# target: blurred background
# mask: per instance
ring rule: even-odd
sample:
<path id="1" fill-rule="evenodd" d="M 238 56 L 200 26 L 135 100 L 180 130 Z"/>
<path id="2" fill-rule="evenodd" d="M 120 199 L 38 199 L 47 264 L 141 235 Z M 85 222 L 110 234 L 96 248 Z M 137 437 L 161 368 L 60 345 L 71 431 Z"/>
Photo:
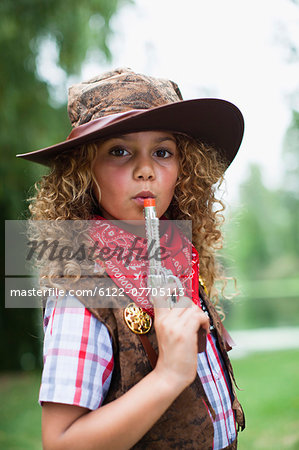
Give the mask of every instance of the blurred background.
<path id="1" fill-rule="evenodd" d="M 240 449 L 299 449 L 299 398 L 298 387 L 299 365 L 299 70 L 299 1 L 291 0 L 209 0 L 150 0 L 91 0 L 84 2 L 77 0 L 0 0 L 0 42 L 1 56 L 0 89 L 1 207 L 2 255 L 4 255 L 4 221 L 8 219 L 24 219 L 28 217 L 27 199 L 32 195 L 34 182 L 47 170 L 40 166 L 16 159 L 15 155 L 47 146 L 65 139 L 71 130 L 66 111 L 67 89 L 70 85 L 116 67 L 125 66 L 150 75 L 172 79 L 178 83 L 185 99 L 200 97 L 218 97 L 234 102 L 244 113 L 246 128 L 240 152 L 229 169 L 223 199 L 227 203 L 225 231 L 226 243 L 220 257 L 228 276 L 236 277 L 238 296 L 222 301 L 226 316 L 225 323 L 237 344 L 231 355 L 241 391 L 239 395 L 247 416 L 247 428 L 240 436 Z M 4 449 L 40 449 L 40 408 L 37 403 L 42 361 L 41 352 L 42 342 L 41 313 L 35 309 L 5 309 L 2 294 L 0 324 L 0 447 Z M 4 289 L 5 267 L 2 257 L 2 293 Z M 228 287 L 229 294 L 236 291 L 233 279 Z"/>

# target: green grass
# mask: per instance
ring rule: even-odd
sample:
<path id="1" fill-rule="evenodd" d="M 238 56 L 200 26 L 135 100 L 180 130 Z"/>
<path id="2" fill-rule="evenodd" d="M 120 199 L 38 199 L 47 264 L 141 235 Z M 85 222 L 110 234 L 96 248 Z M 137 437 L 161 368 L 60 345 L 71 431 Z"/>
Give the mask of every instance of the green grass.
<path id="1" fill-rule="evenodd" d="M 40 383 L 40 374 L 36 372 L 32 373 L 5 373 L 0 374 L 0 397 L 1 401 L 0 412 L 0 448 L 4 450 L 39 450 L 42 448 L 41 443 L 41 427 L 40 423 L 41 409 L 37 401 Z"/>
<path id="2" fill-rule="evenodd" d="M 243 359 L 239 359 L 232 361 L 239 386 L 242 390 L 238 396 L 246 413 L 246 429 L 239 436 L 239 450 L 274 450 L 299 449 L 299 350 L 253 354 Z M 40 419 L 41 409 L 37 402 L 40 379 L 40 373 L 29 373 L 25 374 L 1 374 L 0 379 L 0 396 L 1 400 L 0 415 L 0 448 L 4 450 L 32 450 L 41 449 L 40 426 Z"/>
<path id="3" fill-rule="evenodd" d="M 246 419 L 246 428 L 239 436 L 239 450 L 258 450 L 267 449 L 272 450 L 299 449 L 299 350 L 259 353 L 253 354 L 246 358 L 232 361 L 238 384 L 243 391 L 238 391 L 238 397 L 245 411 Z"/>

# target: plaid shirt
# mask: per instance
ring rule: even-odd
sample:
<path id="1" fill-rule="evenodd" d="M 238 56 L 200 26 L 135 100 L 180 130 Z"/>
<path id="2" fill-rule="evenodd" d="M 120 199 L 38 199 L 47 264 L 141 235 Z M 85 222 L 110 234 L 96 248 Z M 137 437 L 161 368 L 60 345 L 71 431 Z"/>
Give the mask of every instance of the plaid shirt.
<path id="1" fill-rule="evenodd" d="M 44 364 L 39 399 L 40 403 L 45 401 L 70 404 L 88 408 L 92 410 L 97 409 L 102 403 L 109 389 L 113 367 L 113 355 L 111 339 L 107 328 L 94 318 L 88 310 L 82 307 L 81 303 L 72 297 L 66 297 L 60 301 L 58 307 L 56 298 L 50 298 L 47 302 L 44 318 Z"/>
<path id="2" fill-rule="evenodd" d="M 45 311 L 44 322 L 44 364 L 39 399 L 40 404 L 45 401 L 76 405 L 93 410 L 100 407 L 109 389 L 113 368 L 113 354 L 111 337 L 105 325 L 92 316 L 90 312 L 82 306 L 80 302 L 69 296 L 59 300 L 59 307 L 56 298 L 49 298 Z M 214 428 L 214 450 L 221 449 L 229 445 L 236 438 L 236 429 L 234 415 L 232 407 L 230 383 L 220 354 L 216 346 L 215 338 L 209 334 L 206 352 L 199 354 L 197 371 L 209 400 L 217 415 L 213 422 Z"/>

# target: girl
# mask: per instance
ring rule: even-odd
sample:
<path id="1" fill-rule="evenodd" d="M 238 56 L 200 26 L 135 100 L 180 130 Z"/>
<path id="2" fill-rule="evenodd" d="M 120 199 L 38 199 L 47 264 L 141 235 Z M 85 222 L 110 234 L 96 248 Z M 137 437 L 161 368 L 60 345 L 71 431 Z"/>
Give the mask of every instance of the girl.
<path id="1" fill-rule="evenodd" d="M 62 240 L 75 246 L 78 238 L 69 237 L 63 228 L 64 221 L 71 220 L 79 230 L 81 257 L 88 245 L 93 249 L 93 258 L 73 257 L 53 259 L 42 268 L 42 280 L 46 286 L 62 286 L 66 293 L 60 298 L 48 297 L 44 318 L 44 367 L 39 399 L 42 406 L 42 426 L 44 449 L 233 449 L 237 447 L 237 430 L 244 428 L 244 414 L 235 394 L 233 373 L 227 353 L 230 341 L 210 298 L 218 298 L 214 282 L 220 275 L 214 254 L 221 243 L 220 221 L 223 205 L 216 209 L 215 188 L 237 152 L 243 136 L 243 119 L 239 110 L 229 102 L 216 99 L 202 99 L 183 101 L 178 87 L 175 83 L 138 74 L 128 69 L 118 69 L 70 88 L 68 109 L 73 128 L 66 142 L 20 156 L 26 159 L 51 166 L 51 172 L 42 179 L 30 207 L 33 218 L 37 220 L 53 220 Z M 154 199 L 161 228 L 161 246 L 169 252 L 164 266 L 183 281 L 176 308 L 168 309 L 167 298 L 177 288 L 171 285 L 156 295 L 144 296 L 146 262 L 138 257 L 137 247 L 145 250 L 143 204 L 145 199 Z M 178 228 L 166 220 L 192 220 L 192 245 Z M 82 287 L 92 285 L 97 298 L 96 304 L 84 296 Z M 204 352 L 198 353 L 198 336 L 200 332 L 208 333 Z M 81 221 L 91 219 L 88 228 Z M 142 221 L 141 227 L 133 221 Z"/>

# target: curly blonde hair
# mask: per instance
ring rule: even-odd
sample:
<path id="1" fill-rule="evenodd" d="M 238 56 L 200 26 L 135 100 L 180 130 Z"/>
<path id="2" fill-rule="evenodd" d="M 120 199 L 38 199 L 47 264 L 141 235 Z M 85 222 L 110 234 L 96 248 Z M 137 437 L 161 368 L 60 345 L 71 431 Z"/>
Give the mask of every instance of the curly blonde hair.
<path id="1" fill-rule="evenodd" d="M 212 147 L 180 134 L 174 134 L 179 152 L 179 176 L 175 188 L 174 196 L 170 205 L 165 214 L 167 218 L 174 220 L 192 220 L 192 241 L 199 254 L 200 264 L 200 274 L 212 299 L 217 301 L 218 297 L 215 281 L 222 278 L 222 270 L 215 257 L 216 251 L 222 247 L 222 235 L 220 228 L 223 220 L 224 203 L 216 197 L 217 188 L 222 184 L 225 164 L 221 159 L 218 152 Z M 31 203 L 29 209 L 34 220 L 89 220 L 99 208 L 93 192 L 95 184 L 98 190 L 99 188 L 91 170 L 97 153 L 97 145 L 92 143 L 70 152 L 61 155 L 54 160 L 51 172 L 43 177 L 36 187 L 37 192 L 36 196 L 30 199 Z M 64 273 L 76 273 L 76 269 L 71 267 L 71 263 L 66 263 Z"/>

